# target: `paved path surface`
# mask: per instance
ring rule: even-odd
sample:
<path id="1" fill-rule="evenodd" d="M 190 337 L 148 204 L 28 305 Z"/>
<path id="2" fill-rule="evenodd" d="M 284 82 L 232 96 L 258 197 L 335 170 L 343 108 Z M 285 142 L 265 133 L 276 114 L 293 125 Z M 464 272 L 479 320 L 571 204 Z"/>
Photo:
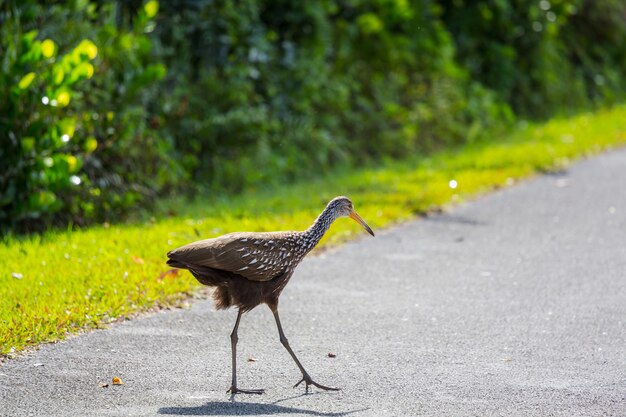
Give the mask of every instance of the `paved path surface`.
<path id="1" fill-rule="evenodd" d="M 579 163 L 565 173 L 536 178 L 434 216 L 383 231 L 304 262 L 281 297 L 283 325 L 297 354 L 318 382 L 344 388 L 339 392 L 317 392 L 304 396 L 302 387 L 291 388 L 301 375 L 279 342 L 270 311 L 263 306 L 244 316 L 240 329 L 240 387 L 268 389 L 264 396 L 240 396 L 229 402 L 230 354 L 229 335 L 236 312 L 215 312 L 208 301 L 195 302 L 189 310 L 166 311 L 41 348 L 38 352 L 0 365 L 0 416 L 278 415 L 351 416 L 512 416 L 626 416 L 626 149 Z M 115 376 L 123 378 L 124 386 L 98 386 Z"/>

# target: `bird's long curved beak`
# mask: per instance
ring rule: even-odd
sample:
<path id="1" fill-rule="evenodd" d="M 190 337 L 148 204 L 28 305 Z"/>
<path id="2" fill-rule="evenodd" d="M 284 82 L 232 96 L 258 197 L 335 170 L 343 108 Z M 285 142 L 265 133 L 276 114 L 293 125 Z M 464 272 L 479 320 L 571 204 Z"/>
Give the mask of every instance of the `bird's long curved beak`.
<path id="1" fill-rule="evenodd" d="M 349 215 L 350 219 L 351 218 L 360 224 L 370 235 L 375 236 L 374 232 L 372 230 L 367 224 L 356 212 L 357 211 L 352 210 Z"/>

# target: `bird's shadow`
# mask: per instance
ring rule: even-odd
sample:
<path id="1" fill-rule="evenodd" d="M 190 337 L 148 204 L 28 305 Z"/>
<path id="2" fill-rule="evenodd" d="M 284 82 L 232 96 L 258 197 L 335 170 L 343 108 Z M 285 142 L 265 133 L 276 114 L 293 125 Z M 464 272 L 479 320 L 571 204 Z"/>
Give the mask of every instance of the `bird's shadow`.
<path id="1" fill-rule="evenodd" d="M 438 214 L 425 216 L 425 221 L 437 223 L 449 223 L 465 225 L 470 226 L 484 226 L 488 225 L 488 222 L 482 220 L 478 220 L 463 216 L 445 213 L 443 214 Z"/>
<path id="2" fill-rule="evenodd" d="M 158 410 L 158 414 L 163 415 L 190 415 L 194 416 L 231 415 L 264 415 L 287 414 L 300 414 L 324 417 L 337 417 L 346 416 L 361 411 L 367 410 L 368 408 L 339 412 L 323 412 L 293 407 L 278 405 L 277 403 L 298 397 L 301 395 L 278 400 L 272 403 L 239 402 L 233 401 L 214 401 L 208 402 L 202 405 L 185 407 L 181 406 L 173 407 L 163 407 Z"/>

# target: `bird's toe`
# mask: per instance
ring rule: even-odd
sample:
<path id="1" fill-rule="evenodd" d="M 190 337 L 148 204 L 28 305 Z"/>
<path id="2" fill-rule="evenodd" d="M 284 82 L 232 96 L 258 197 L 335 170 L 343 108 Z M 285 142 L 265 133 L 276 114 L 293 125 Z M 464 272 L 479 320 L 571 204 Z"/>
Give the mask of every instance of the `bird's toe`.
<path id="1" fill-rule="evenodd" d="M 266 390 L 262 389 L 242 389 L 235 386 L 231 386 L 227 392 L 227 393 L 236 394 L 240 393 L 243 394 L 264 394 Z"/>
<path id="2" fill-rule="evenodd" d="M 330 387 L 320 384 L 316 382 L 309 377 L 311 376 L 305 375 L 299 382 L 294 385 L 294 388 L 298 387 L 303 381 L 305 384 L 305 392 L 309 393 L 309 386 L 311 385 L 323 390 L 330 391 L 337 391 L 341 390 L 340 388 Z"/>

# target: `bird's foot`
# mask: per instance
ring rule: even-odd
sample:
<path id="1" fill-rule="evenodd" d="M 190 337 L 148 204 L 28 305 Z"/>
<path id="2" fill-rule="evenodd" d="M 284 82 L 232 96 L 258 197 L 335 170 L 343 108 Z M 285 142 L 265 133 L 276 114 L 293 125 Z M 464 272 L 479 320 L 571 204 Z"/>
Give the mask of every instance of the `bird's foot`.
<path id="1" fill-rule="evenodd" d="M 227 393 L 236 394 L 240 393 L 245 394 L 264 394 L 266 390 L 262 389 L 241 389 L 235 386 L 231 386 L 227 392 Z"/>
<path id="2" fill-rule="evenodd" d="M 309 375 L 305 373 L 300 381 L 294 385 L 294 388 L 298 387 L 303 381 L 305 384 L 305 392 L 308 393 L 309 391 L 309 386 L 312 385 L 323 390 L 332 391 L 339 391 L 340 389 L 341 388 L 337 388 L 325 386 L 314 381 L 312 379 Z"/>

